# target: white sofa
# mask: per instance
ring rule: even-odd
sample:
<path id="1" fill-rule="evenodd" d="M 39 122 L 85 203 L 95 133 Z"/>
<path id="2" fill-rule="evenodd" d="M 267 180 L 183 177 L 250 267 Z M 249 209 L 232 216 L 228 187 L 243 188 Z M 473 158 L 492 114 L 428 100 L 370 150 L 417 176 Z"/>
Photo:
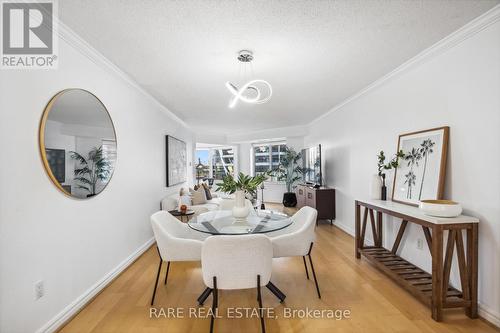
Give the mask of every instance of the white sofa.
<path id="1" fill-rule="evenodd" d="M 212 199 L 207 201 L 207 203 L 199 205 L 192 205 L 187 208 L 194 211 L 196 215 L 209 211 L 218 210 L 222 200 L 226 200 L 219 197 L 216 193 L 212 193 Z M 164 198 L 161 202 L 161 209 L 167 211 L 174 210 L 178 208 L 179 197 L 179 193 L 174 193 Z"/>

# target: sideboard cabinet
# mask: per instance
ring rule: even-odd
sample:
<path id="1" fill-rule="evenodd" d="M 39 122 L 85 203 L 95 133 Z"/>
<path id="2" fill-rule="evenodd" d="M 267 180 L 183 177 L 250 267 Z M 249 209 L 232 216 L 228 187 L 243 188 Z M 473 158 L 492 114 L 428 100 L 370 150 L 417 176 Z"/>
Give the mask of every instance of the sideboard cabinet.
<path id="1" fill-rule="evenodd" d="M 332 225 L 335 218 L 335 190 L 331 188 L 324 187 L 314 188 L 313 186 L 301 184 L 296 187 L 297 205 L 297 209 L 305 206 L 309 206 L 316 209 L 318 212 L 318 220 L 329 220 Z"/>

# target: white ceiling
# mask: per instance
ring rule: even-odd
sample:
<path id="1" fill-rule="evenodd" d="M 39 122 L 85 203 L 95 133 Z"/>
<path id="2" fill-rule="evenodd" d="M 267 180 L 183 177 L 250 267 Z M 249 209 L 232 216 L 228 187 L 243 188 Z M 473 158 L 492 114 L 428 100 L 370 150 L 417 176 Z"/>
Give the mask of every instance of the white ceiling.
<path id="1" fill-rule="evenodd" d="M 191 126 L 229 133 L 306 124 L 417 54 L 499 3 L 499 0 L 410 0 L 264 1 L 205 1 L 71 0 L 59 1 L 59 11 L 62 21 L 127 73 L 163 104 Z M 269 103 L 258 105 L 239 105 L 234 109 L 228 109 L 230 95 L 224 85 L 227 80 L 237 81 L 239 68 L 235 53 L 241 49 L 251 49 L 256 57 L 253 63 L 255 77 L 270 81 L 275 94 Z"/>

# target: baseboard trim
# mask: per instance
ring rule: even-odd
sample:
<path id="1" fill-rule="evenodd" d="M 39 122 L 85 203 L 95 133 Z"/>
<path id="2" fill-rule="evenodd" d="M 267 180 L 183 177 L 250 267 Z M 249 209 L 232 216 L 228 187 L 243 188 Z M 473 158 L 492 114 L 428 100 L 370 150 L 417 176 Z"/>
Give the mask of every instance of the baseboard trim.
<path id="1" fill-rule="evenodd" d="M 500 314 L 496 313 L 493 311 L 488 307 L 480 303 L 478 305 L 478 313 L 480 318 L 486 321 L 490 324 L 498 328 L 500 328 Z"/>
<path id="2" fill-rule="evenodd" d="M 500 314 L 496 313 L 492 309 L 488 307 L 483 304 L 479 303 L 478 306 L 478 313 L 480 318 L 486 321 L 490 324 L 496 327 L 500 328 Z M 355 234 L 355 230 L 353 228 L 338 221 L 334 221 L 334 225 L 354 238 Z M 371 243 L 371 240 L 367 238 L 367 243 Z"/>
<path id="3" fill-rule="evenodd" d="M 77 314 L 91 301 L 106 287 L 153 245 L 155 241 L 154 238 L 151 238 L 117 266 L 75 300 L 42 327 L 35 332 L 40 333 L 51 333 L 57 331 Z"/>

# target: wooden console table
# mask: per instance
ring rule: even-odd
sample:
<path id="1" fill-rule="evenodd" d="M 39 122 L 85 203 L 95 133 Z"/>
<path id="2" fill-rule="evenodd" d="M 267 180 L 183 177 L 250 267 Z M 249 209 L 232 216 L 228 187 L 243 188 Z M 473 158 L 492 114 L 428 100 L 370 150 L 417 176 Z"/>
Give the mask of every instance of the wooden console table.
<path id="1" fill-rule="evenodd" d="M 424 214 L 416 207 L 388 201 L 376 200 L 355 200 L 355 253 L 358 260 L 362 255 L 380 269 L 401 286 L 423 302 L 431 307 L 432 318 L 437 321 L 441 321 L 443 308 L 450 308 L 463 307 L 470 318 L 477 318 L 477 289 L 478 267 L 478 219 L 462 215 L 454 218 L 443 218 L 428 216 Z M 397 251 L 408 222 L 417 224 L 421 226 L 432 257 L 432 275 L 398 256 Z M 385 249 L 382 245 L 382 213 L 401 219 L 403 220 L 391 250 Z M 454 288 L 449 284 L 450 272 L 455 244 L 456 246 L 461 285 L 461 291 Z M 369 216 L 375 246 L 364 246 L 365 235 L 368 222 Z M 445 252 L 443 250 L 443 234 L 446 229 L 448 233 Z M 467 237 L 464 243 L 462 230 L 466 231 Z M 361 219 L 361 207 L 365 208 Z"/>

